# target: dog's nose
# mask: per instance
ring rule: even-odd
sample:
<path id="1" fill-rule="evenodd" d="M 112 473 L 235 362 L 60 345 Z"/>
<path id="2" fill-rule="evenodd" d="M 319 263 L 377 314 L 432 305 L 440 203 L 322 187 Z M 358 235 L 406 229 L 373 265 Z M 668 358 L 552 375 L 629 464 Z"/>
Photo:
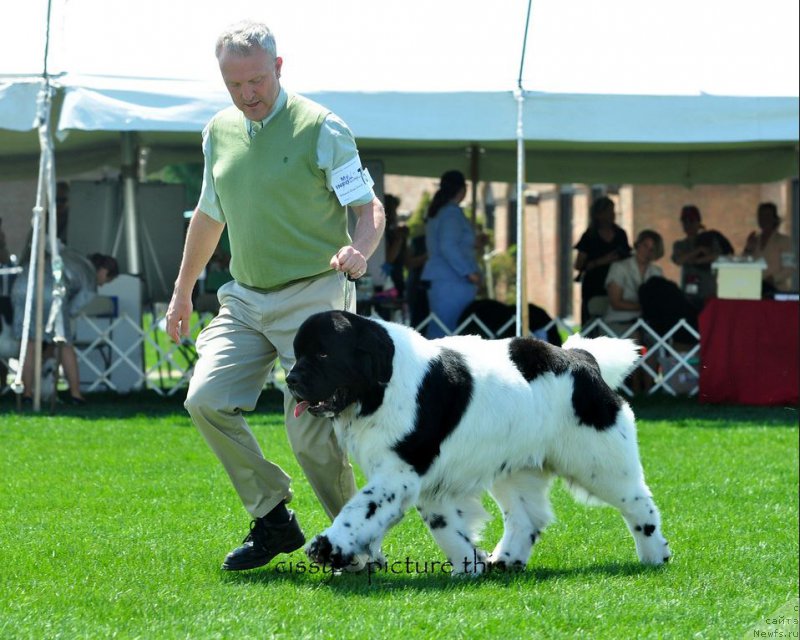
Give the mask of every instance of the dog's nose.
<path id="1" fill-rule="evenodd" d="M 285 379 L 287 385 L 292 386 L 296 385 L 298 376 L 293 368 L 287 375 Z"/>

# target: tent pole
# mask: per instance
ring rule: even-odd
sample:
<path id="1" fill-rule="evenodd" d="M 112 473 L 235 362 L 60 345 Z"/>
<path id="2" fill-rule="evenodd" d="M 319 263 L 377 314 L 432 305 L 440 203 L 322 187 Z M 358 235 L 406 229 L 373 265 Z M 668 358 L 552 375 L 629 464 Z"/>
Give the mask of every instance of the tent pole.
<path id="1" fill-rule="evenodd" d="M 33 373 L 34 386 L 33 393 L 33 411 L 37 412 L 41 411 L 41 375 L 42 369 L 44 310 L 44 280 L 45 258 L 45 231 L 44 220 L 41 220 L 38 237 L 34 238 L 33 247 L 35 252 L 32 257 L 36 262 L 35 292 L 34 335 Z M 41 178 L 40 192 L 45 189 L 44 177 Z M 27 348 L 26 340 L 23 335 L 22 348 Z M 45 208 L 40 208 L 43 214 Z"/>
<path id="2" fill-rule="evenodd" d="M 53 208 L 52 195 L 53 174 L 52 143 L 50 136 L 50 121 L 52 97 L 49 79 L 45 76 L 39 93 L 37 123 L 40 146 L 39 171 L 35 206 L 33 207 L 31 253 L 28 265 L 28 278 L 23 316 L 22 338 L 20 344 L 19 364 L 12 388 L 16 394 L 21 395 L 25 390 L 21 373 L 25 370 L 30 334 L 31 310 L 34 315 L 33 394 L 33 410 L 38 412 L 41 407 L 41 369 L 44 305 L 44 284 L 45 244 L 44 213 L 48 206 Z"/>
<path id="3" fill-rule="evenodd" d="M 121 138 L 123 190 L 123 213 L 126 239 L 127 261 L 128 272 L 133 275 L 141 275 L 136 206 L 137 160 L 136 155 L 136 136 L 135 132 L 126 131 L 121 133 Z"/>
<path id="4" fill-rule="evenodd" d="M 516 267 L 517 271 L 516 314 L 516 336 L 527 336 L 529 331 L 526 272 L 526 237 L 524 189 L 526 172 L 525 163 L 524 118 L 524 108 L 525 96 L 522 82 L 531 12 L 532 0 L 528 2 L 517 86 L 514 93 L 517 104 L 517 177 L 516 181 L 517 215 L 517 254 Z"/>
<path id="5" fill-rule="evenodd" d="M 517 126 L 517 170 L 516 185 L 517 229 L 517 251 L 516 260 L 517 280 L 516 303 L 516 336 L 526 336 L 529 332 L 526 275 L 526 258 L 525 191 L 525 150 L 523 124 L 524 102 L 524 91 L 520 88 L 514 91 L 518 109 Z"/>

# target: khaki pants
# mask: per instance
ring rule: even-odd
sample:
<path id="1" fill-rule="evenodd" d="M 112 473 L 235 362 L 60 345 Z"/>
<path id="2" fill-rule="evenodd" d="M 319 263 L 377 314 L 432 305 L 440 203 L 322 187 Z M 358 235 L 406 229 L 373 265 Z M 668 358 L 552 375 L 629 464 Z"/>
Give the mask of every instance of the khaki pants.
<path id="1" fill-rule="evenodd" d="M 310 315 L 320 311 L 344 308 L 344 276 L 337 272 L 318 279 L 300 283 L 272 293 L 258 293 L 231 281 L 217 292 L 221 307 L 218 315 L 201 333 L 197 341 L 198 358 L 184 404 L 195 424 L 225 468 L 247 511 L 255 518 L 265 515 L 281 501 L 291 499 L 290 478 L 281 468 L 265 459 L 257 442 L 242 413 L 252 411 L 277 358 L 287 371 L 294 365 L 293 338 L 302 321 Z M 328 516 L 333 518 L 356 491 L 352 468 L 337 443 L 330 419 L 313 417 L 307 412 L 296 420 L 293 415 L 295 402 L 287 392 L 283 400 L 289 441 L 296 457 Z M 355 307 L 355 286 L 348 281 L 350 306 Z"/>

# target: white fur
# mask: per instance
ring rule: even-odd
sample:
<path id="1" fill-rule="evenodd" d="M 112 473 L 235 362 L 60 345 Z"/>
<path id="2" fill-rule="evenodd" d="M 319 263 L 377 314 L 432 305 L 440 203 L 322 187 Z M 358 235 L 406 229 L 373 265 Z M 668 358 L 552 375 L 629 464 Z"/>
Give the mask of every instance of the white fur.
<path id="1" fill-rule="evenodd" d="M 568 349 L 582 349 L 592 354 L 598 362 L 601 368 L 601 373 L 606 383 L 613 389 L 617 389 L 633 369 L 640 356 L 640 347 L 631 339 L 618 339 L 605 336 L 591 339 L 573 333 L 567 338 L 563 348 Z"/>
<path id="2" fill-rule="evenodd" d="M 509 357 L 509 340 L 490 341 L 468 335 L 429 341 L 405 326 L 380 321 L 394 343 L 393 373 L 380 408 L 370 416 L 358 417 L 359 406 L 353 404 L 332 420 L 338 439 L 369 478 L 365 487 L 353 497 L 329 528 L 309 544 L 308 554 L 319 559 L 318 550 L 324 536 L 339 553 L 363 561 L 378 555 L 385 532 L 411 507 L 416 505 L 456 573 L 478 573 L 490 566 L 526 566 L 535 540 L 553 518 L 548 493 L 554 474 L 562 477 L 575 492 L 591 496 L 620 510 L 634 538 L 640 561 L 649 564 L 662 564 L 671 554 L 661 531 L 660 517 L 645 481 L 639 459 L 633 412 L 624 402 L 613 427 L 600 431 L 579 422 L 572 405 L 573 374 L 545 374 L 528 383 Z M 463 355 L 473 377 L 473 395 L 461 421 L 443 442 L 437 458 L 422 477 L 393 451 L 393 446 L 414 429 L 417 392 L 429 363 L 445 347 Z M 598 361 L 603 378 L 613 388 L 620 384 L 638 356 L 637 346 L 630 340 L 569 338 L 564 348 L 588 350 Z M 481 504 L 482 493 L 489 490 L 504 514 L 504 534 L 490 556 L 475 547 L 480 527 L 487 516 Z"/>

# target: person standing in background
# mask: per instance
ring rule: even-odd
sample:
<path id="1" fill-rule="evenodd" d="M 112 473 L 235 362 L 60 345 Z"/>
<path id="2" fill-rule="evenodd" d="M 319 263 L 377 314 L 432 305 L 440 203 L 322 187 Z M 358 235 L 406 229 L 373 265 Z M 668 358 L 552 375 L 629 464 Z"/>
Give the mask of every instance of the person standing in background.
<path id="1" fill-rule="evenodd" d="M 757 210 L 757 219 L 760 232 L 752 231 L 748 238 L 742 255 L 756 259 L 763 258 L 767 266 L 762 275 L 763 281 L 762 296 L 769 297 L 776 292 L 783 292 L 790 291 L 792 287 L 792 277 L 797 267 L 796 254 L 791 238 L 777 231 L 782 221 L 777 212 L 777 206 L 771 202 L 760 203 Z"/>
<path id="2" fill-rule="evenodd" d="M 606 277 L 612 263 L 630 256 L 631 250 L 625 230 L 615 224 L 615 204 L 610 198 L 603 196 L 594 201 L 590 210 L 590 224 L 574 247 L 578 251 L 573 268 L 578 272 L 576 280 L 581 282 L 581 321 L 584 326 L 590 322 L 592 317 L 589 311 L 589 303 L 592 298 L 606 295 Z"/>
<path id="3" fill-rule="evenodd" d="M 699 208 L 694 205 L 686 205 L 681 209 L 680 220 L 686 237 L 673 243 L 671 259 L 673 263 L 681 267 L 681 288 L 694 307 L 699 311 L 707 299 L 716 295 L 716 280 L 710 265 L 722 255 L 729 255 L 733 253 L 733 248 L 724 236 L 717 231 L 705 230 Z"/>
<path id="4" fill-rule="evenodd" d="M 459 205 L 466 194 L 466 179 L 460 171 L 451 170 L 442 175 L 439 187 L 429 206 L 426 218 L 426 241 L 428 258 L 422 273 L 422 280 L 429 282 L 428 297 L 430 311 L 436 315 L 449 332 L 455 331 L 459 316 L 468 304 L 475 299 L 480 278 L 480 272 L 476 258 L 476 234 Z M 436 321 L 427 324 L 426 333 L 427 338 L 438 338 L 448 334 Z"/>

